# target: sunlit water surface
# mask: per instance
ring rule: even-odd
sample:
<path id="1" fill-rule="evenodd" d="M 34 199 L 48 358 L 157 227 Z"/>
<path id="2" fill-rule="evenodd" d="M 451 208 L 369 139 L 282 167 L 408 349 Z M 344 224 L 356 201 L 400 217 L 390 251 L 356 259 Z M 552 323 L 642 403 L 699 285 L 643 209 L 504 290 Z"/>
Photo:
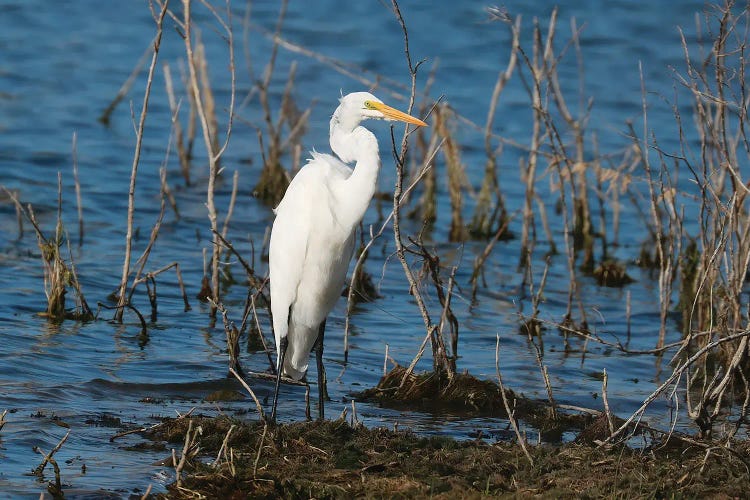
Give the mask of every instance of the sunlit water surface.
<path id="1" fill-rule="evenodd" d="M 181 217 L 168 210 L 148 266 L 151 270 L 179 261 L 193 309 L 186 314 L 173 273 L 158 279 L 159 314 L 143 344 L 135 317 L 127 313 L 123 326 L 109 322 L 111 311 L 102 312 L 97 322 L 51 324 L 37 314 L 45 305 L 40 254 L 28 223 L 20 240 L 13 206 L 5 199 L 0 205 L 0 410 L 10 410 L 0 437 L 0 490 L 3 495 L 38 495 L 46 485 L 28 472 L 41 461 L 34 447 L 49 451 L 71 427 L 71 435 L 57 456 L 67 493 L 97 497 L 105 490 L 116 496 L 142 492 L 150 483 L 158 491 L 172 479 L 168 468 L 150 465 L 164 454 L 124 449 L 143 440 L 136 434 L 109 441 L 121 429 L 106 426 L 109 416 L 136 427 L 192 409 L 205 414 L 254 412 L 250 401 L 221 405 L 204 401 L 205 396 L 221 388 L 243 389 L 228 378 L 224 328 L 210 325 L 207 308 L 195 299 L 211 234 L 204 204 L 206 169 L 200 159 L 194 163 L 194 185 L 186 186 L 173 155 L 167 165 Z M 134 146 L 133 117 L 139 114 L 145 81 L 143 72 L 106 127 L 97 120 L 151 42 L 154 26 L 146 2 L 49 2 L 27 0 L 2 2 L 0 14 L 0 183 L 18 192 L 23 203 L 31 203 L 44 230 L 54 230 L 58 171 L 62 173 L 65 221 L 82 287 L 90 304 L 105 300 L 119 282 L 123 257 L 128 185 Z M 669 67 L 681 65 L 678 25 L 692 41 L 703 1 L 681 2 L 680 9 L 647 2 L 562 1 L 558 38 L 569 38 L 571 16 L 581 27 L 585 90 L 595 100 L 589 127 L 597 132 L 601 150 L 615 152 L 626 144 L 624 121 L 639 118 L 641 97 L 640 61 L 649 90 L 669 94 L 673 85 Z M 430 238 L 446 266 L 457 265 L 458 291 L 453 303 L 461 326 L 458 367 L 482 378 L 495 378 L 495 336 L 500 335 L 500 365 L 506 385 L 532 398 L 546 397 L 534 349 L 518 330 L 519 312 L 532 309 L 518 269 L 519 240 L 500 242 L 489 261 L 476 304 L 471 305 L 469 280 L 473 260 L 485 243 L 445 244 L 449 222 L 447 193 L 440 191 L 440 219 Z M 443 95 L 464 117 L 482 124 L 497 72 L 506 66 L 509 42 L 507 25 L 488 22 L 484 1 L 403 3 L 414 60 L 426 58 L 422 79 L 437 61 L 432 95 Z M 404 365 L 414 357 L 425 331 L 394 252 L 390 235 L 376 243 L 369 266 L 383 298 L 355 309 L 348 366 L 343 364 L 344 300 L 329 318 L 326 340 L 331 417 L 350 407 L 348 395 L 376 384 L 382 374 L 386 343 L 391 357 Z M 400 27 L 381 2 L 292 2 L 282 32 L 289 41 L 321 53 L 407 84 Z M 664 361 L 651 356 L 634 356 L 572 338 L 567 353 L 556 328 L 544 333 L 544 357 L 557 402 L 601 409 L 601 372 L 608 369 L 610 406 L 619 416 L 629 416 L 670 370 Z M 249 77 L 242 22 L 247 13 L 241 1 L 235 5 L 239 115 L 223 163 L 227 173 L 218 188 L 219 206 L 225 210 L 234 170 L 240 171 L 240 191 L 228 235 L 249 258 L 251 238 L 258 252 L 273 213 L 251 196 L 261 163 L 255 127 L 264 127 L 256 99 L 242 103 L 268 56 L 269 41 L 255 28 L 246 36 L 254 75 Z M 601 288 L 585 277 L 580 285 L 591 327 L 609 341 L 629 341 L 631 349 L 653 349 L 658 333 L 658 286 L 650 276 L 630 266 L 635 282 L 623 289 Z M 340 91 L 360 90 L 362 85 L 301 54 L 279 51 L 273 98 L 278 99 L 291 62 L 298 61 L 295 95 L 301 107 L 313 106 L 310 129 L 304 139 L 306 147 L 326 150 L 327 122 Z M 158 172 L 169 140 L 170 116 L 161 70 L 156 73 L 137 185 L 137 255 L 144 247 L 159 210 Z M 503 419 L 466 419 L 389 410 L 360 402 L 356 413 L 367 425 L 404 426 L 428 434 L 447 434 L 463 440 L 478 430 L 490 435 L 507 427 Z M 530 136 L 531 112 L 523 86 L 515 81 L 501 98 L 495 131 L 525 144 Z M 565 311 L 569 278 L 564 255 L 552 258 L 541 317 L 558 322 Z M 226 46 L 212 27 L 204 30 L 216 99 L 225 107 L 229 93 Z M 635 211 L 625 204 L 617 256 L 630 262 L 647 236 Z M 484 161 L 481 135 L 458 124 L 456 132 L 471 182 L 480 182 Z M 519 151 L 508 149 L 501 158 L 501 180 L 510 211 L 520 207 L 523 194 L 518 172 Z M 168 19 L 160 57 L 179 81 L 184 45 Z M 86 233 L 83 246 L 78 248 L 71 151 L 75 132 Z M 303 389 L 284 387 L 279 410 L 283 422 L 303 419 Z M 523 14 L 526 46 L 534 15 L 545 25 L 552 8 L 538 3 L 507 4 L 511 14 Z M 374 124 L 384 158 L 380 189 L 390 190 L 394 178 L 386 125 Z M 241 279 L 225 290 L 224 303 L 238 322 L 247 292 Z M 252 25 L 272 30 L 278 7 L 262 5 L 252 7 Z M 669 131 L 674 127 L 670 108 L 654 106 L 649 118 L 653 129 Z M 657 399 L 646 416 L 653 426 L 668 426 L 668 401 Z M 573 52 L 561 71 L 564 87 L 576 92 L 579 74 Z M 265 371 L 269 363 L 262 353 L 242 352 L 242 363 L 248 370 Z M 260 399 L 272 394 L 270 382 L 251 381 Z M 546 247 L 540 243 L 533 269 L 538 283 Z M 145 313 L 150 309 L 144 293 L 137 293 L 133 302 Z M 633 301 L 628 340 L 625 310 L 627 292 Z M 376 223 L 379 212 L 373 207 L 364 223 Z M 208 24 L 207 12 L 196 8 L 199 23 Z M 680 338 L 674 324 L 667 341 Z M 434 298 L 429 301 L 433 314 L 440 310 Z M 232 267 L 236 278 L 244 274 L 239 266 Z M 411 235 L 420 229 L 405 223 Z M 467 218 L 474 201 L 467 199 Z M 690 425 L 684 417 L 677 428 Z M 510 229 L 520 231 L 520 219 Z"/>

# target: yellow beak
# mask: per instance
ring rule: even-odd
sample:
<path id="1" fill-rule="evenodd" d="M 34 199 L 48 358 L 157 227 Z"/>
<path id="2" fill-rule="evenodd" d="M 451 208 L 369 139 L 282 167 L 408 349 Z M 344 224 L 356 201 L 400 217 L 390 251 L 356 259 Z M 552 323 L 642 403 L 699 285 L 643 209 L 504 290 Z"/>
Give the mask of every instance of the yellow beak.
<path id="1" fill-rule="evenodd" d="M 429 126 L 425 122 L 419 119 L 405 113 L 380 102 L 372 102 L 372 107 L 373 107 L 385 115 L 386 119 L 395 120 L 404 122 L 420 126 Z"/>

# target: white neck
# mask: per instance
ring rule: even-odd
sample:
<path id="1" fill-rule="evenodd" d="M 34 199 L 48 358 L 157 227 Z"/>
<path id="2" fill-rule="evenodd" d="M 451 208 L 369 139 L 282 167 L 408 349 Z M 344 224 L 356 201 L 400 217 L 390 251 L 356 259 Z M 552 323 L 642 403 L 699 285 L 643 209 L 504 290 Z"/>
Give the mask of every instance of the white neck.
<path id="1" fill-rule="evenodd" d="M 378 142 L 373 133 L 356 123 L 341 123 L 335 113 L 331 121 L 330 134 L 330 141 L 333 152 L 345 163 L 355 162 L 355 167 L 353 173 L 344 183 L 344 188 L 339 194 L 341 206 L 340 220 L 353 227 L 359 224 L 363 217 L 375 192 L 380 164 Z"/>

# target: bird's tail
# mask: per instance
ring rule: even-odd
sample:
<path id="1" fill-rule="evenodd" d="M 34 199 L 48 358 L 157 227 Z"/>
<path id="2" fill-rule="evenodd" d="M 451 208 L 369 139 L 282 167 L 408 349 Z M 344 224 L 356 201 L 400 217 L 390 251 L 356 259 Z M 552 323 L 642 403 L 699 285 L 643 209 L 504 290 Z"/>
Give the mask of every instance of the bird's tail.
<path id="1" fill-rule="evenodd" d="M 287 352 L 285 356 L 282 374 L 296 380 L 301 380 L 307 372 L 309 364 L 310 353 L 315 343 L 318 333 L 317 329 L 313 329 L 298 325 L 291 324 L 288 333 L 288 343 Z"/>

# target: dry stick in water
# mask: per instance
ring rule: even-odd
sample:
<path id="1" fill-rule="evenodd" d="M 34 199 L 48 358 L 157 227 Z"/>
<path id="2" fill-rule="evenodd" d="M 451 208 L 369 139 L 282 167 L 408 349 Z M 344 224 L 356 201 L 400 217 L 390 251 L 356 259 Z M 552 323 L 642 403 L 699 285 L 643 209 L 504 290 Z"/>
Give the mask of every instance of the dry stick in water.
<path id="1" fill-rule="evenodd" d="M 505 391 L 499 366 L 499 356 L 500 338 L 499 334 L 496 334 L 496 338 L 495 361 L 497 378 L 502 400 L 510 423 L 517 437 L 519 445 L 520 445 L 527 459 L 532 466 L 534 465 L 534 461 L 526 447 L 525 440 L 519 429 L 517 421 L 511 408 Z"/>
<path id="2" fill-rule="evenodd" d="M 493 237 L 486 245 L 481 255 L 475 259 L 473 270 L 470 280 L 472 287 L 472 300 L 476 300 L 476 294 L 478 286 L 478 280 L 483 271 L 484 265 L 486 261 L 489 257 L 494 247 L 506 230 L 511 221 L 521 212 L 517 211 L 506 219 L 498 229 Z"/>
<path id="3" fill-rule="evenodd" d="M 232 321 L 229 320 L 227 311 L 222 303 L 216 303 L 210 298 L 208 298 L 208 302 L 219 312 L 221 313 L 226 336 L 227 349 L 229 357 L 229 366 L 230 370 L 235 370 L 240 373 L 244 373 L 243 372 L 239 359 L 239 342 L 240 332 Z"/>
<path id="4" fill-rule="evenodd" d="M 190 170 L 190 160 L 189 153 L 185 147 L 184 136 L 181 124 L 179 120 L 179 112 L 180 106 L 175 97 L 173 87 L 173 81 L 169 64 L 165 62 L 163 65 L 163 71 L 165 80 L 165 84 L 172 117 L 172 126 L 174 131 L 176 148 L 183 177 L 187 186 L 191 185 Z"/>
<path id="5" fill-rule="evenodd" d="M 421 240 L 418 241 L 410 238 L 411 243 L 416 246 L 418 250 L 409 250 L 422 257 L 423 265 L 423 273 L 429 275 L 435 287 L 437 297 L 442 307 L 442 316 L 433 338 L 433 346 L 437 346 L 438 362 L 448 375 L 449 380 L 451 381 L 456 371 L 457 345 L 459 325 L 457 320 L 450 307 L 450 302 L 452 291 L 452 283 L 455 276 L 455 269 L 453 269 L 448 290 L 448 297 L 446 298 L 439 275 L 439 257 L 428 252 Z M 451 333 L 452 352 L 449 357 L 442 334 L 446 319 L 450 325 Z"/>
<path id="6" fill-rule="evenodd" d="M 675 368 L 670 376 L 650 395 L 646 398 L 641 406 L 617 429 L 602 444 L 610 443 L 632 424 L 634 420 L 640 421 L 646 409 L 664 390 L 675 382 L 697 361 L 708 352 L 722 344 L 750 336 L 750 330 L 745 330 L 738 333 L 723 337 L 709 343 L 702 347 L 686 360 Z"/>
<path id="7" fill-rule="evenodd" d="M 94 318 L 94 315 L 89 306 L 85 298 L 81 289 L 81 285 L 77 274 L 69 237 L 66 230 L 65 234 L 65 238 L 67 246 L 70 266 L 70 274 L 69 281 L 76 293 L 76 297 L 79 302 L 80 310 L 80 315 L 76 318 L 78 319 L 86 321 Z"/>
<path id="8" fill-rule="evenodd" d="M 573 228 L 575 240 L 579 243 L 575 247 L 583 249 L 583 261 L 580 265 L 583 269 L 593 270 L 594 264 L 593 245 L 594 232 L 592 228 L 590 204 L 588 198 L 587 171 L 588 167 L 585 161 L 584 150 L 584 127 L 588 120 L 591 107 L 594 101 L 590 99 L 585 110 L 580 110 L 581 116 L 575 118 L 569 110 L 559 84 L 557 67 L 559 62 L 559 58 L 551 49 L 547 54 L 545 62 L 548 68 L 547 77 L 553 100 L 560 114 L 572 132 L 575 143 L 575 169 L 569 169 L 569 180 L 573 201 Z M 575 19 L 571 19 L 571 42 L 575 47 L 578 61 L 581 107 L 583 107 L 583 84 L 584 78 L 579 36 L 580 31 L 575 24 Z M 552 13 L 551 22 L 555 22 L 557 10 Z"/>
<path id="9" fill-rule="evenodd" d="M 175 273 L 177 277 L 178 283 L 182 296 L 184 304 L 184 311 L 186 312 L 192 309 L 189 303 L 178 262 L 173 262 L 157 270 L 146 273 L 144 276 L 139 278 L 134 281 L 134 287 L 139 284 L 144 283 L 155 278 L 156 276 L 173 268 L 175 269 Z"/>
<path id="10" fill-rule="evenodd" d="M 231 192 L 230 199 L 223 225 L 221 233 L 222 239 L 226 240 L 229 227 L 229 223 L 233 214 L 237 196 L 238 188 L 239 171 L 235 169 L 233 176 L 232 190 Z"/>
<path id="11" fill-rule="evenodd" d="M 69 429 L 61 441 L 46 455 L 40 448 L 35 446 L 33 450 L 44 457 L 43 461 L 33 471 L 34 474 L 42 478 L 44 469 L 47 463 L 52 464 L 55 478 L 55 485 L 48 484 L 48 489 L 54 498 L 63 498 L 63 495 L 61 483 L 60 468 L 53 456 L 60 449 L 67 439 L 71 431 Z"/>
<path id="12" fill-rule="evenodd" d="M 385 377 L 387 373 L 387 363 L 389 355 L 389 344 L 385 343 L 385 350 L 383 366 L 383 375 L 381 376 Z"/>
<path id="13" fill-rule="evenodd" d="M 415 278 L 405 256 L 405 248 L 402 240 L 400 226 L 400 202 L 402 194 L 405 162 L 408 144 L 409 130 L 406 126 L 402 139 L 400 152 L 396 154 L 396 179 L 393 200 L 393 227 L 396 252 L 410 286 L 409 292 L 414 296 L 422 316 L 428 334 L 431 340 L 436 328 L 432 323 L 429 314 Z M 415 67 L 412 63 L 409 49 L 408 32 L 396 0 L 392 0 L 393 11 L 402 29 L 404 39 L 405 55 L 411 79 L 411 86 L 410 97 L 407 112 L 412 112 L 416 90 L 416 75 L 419 64 Z M 436 344 L 432 341 L 433 355 L 433 367 L 436 372 L 442 368 L 438 365 L 439 358 Z M 393 128 L 391 128 L 391 137 L 395 153 L 395 138 L 393 134 Z"/>
<path id="14" fill-rule="evenodd" d="M 65 299 L 66 267 L 60 256 L 60 248 L 62 241 L 63 226 L 62 221 L 62 185 L 61 174 L 58 170 L 58 176 L 57 219 L 55 228 L 54 247 L 48 246 L 46 250 L 49 254 L 52 265 L 49 277 L 48 312 L 50 318 L 55 319 L 62 319 L 65 315 Z"/>
<path id="15" fill-rule="evenodd" d="M 77 133 L 74 131 L 72 141 L 72 153 L 73 173 L 75 188 L 78 219 L 78 225 L 79 233 L 78 246 L 81 247 L 83 243 L 84 233 L 84 227 L 81 196 L 81 191 L 78 173 L 77 148 Z"/>
<path id="16" fill-rule="evenodd" d="M 168 0 L 165 0 L 157 21 L 157 34 L 154 41 L 152 59 L 149 69 L 145 93 L 136 135 L 136 144 L 133 159 L 128 196 L 127 229 L 125 251 L 122 276 L 118 294 L 119 298 L 115 316 L 115 321 L 122 322 L 123 311 L 127 301 L 126 290 L 130 270 L 135 204 L 135 188 L 145 123 L 153 78 L 160 47 L 163 30 L 163 21 L 167 10 Z"/>
<path id="17" fill-rule="evenodd" d="M 198 62 L 193 50 L 191 7 L 191 0 L 183 0 L 185 36 L 185 46 L 188 63 L 190 91 L 194 97 L 201 126 L 209 163 L 209 174 L 206 203 L 210 225 L 213 234 L 212 241 L 211 280 L 210 284 L 211 294 L 214 304 L 211 308 L 211 316 L 215 317 L 216 311 L 215 304 L 219 299 L 219 264 L 221 249 L 218 239 L 218 228 L 217 213 L 214 199 L 216 179 L 219 173 L 219 162 L 227 146 L 231 135 L 235 96 L 235 76 L 233 42 L 233 32 L 230 24 L 227 24 L 209 4 L 202 2 L 211 12 L 226 32 L 230 63 L 231 87 L 228 125 L 224 144 L 219 148 L 216 134 L 211 131 L 217 129 L 210 124 L 215 122 L 215 115 L 209 116 L 208 104 L 213 102 L 208 84 L 207 77 L 202 78 L 203 84 L 203 93 L 199 85 Z M 231 10 L 227 9 L 228 20 L 231 24 Z"/>
<path id="18" fill-rule="evenodd" d="M 499 72 L 490 100 L 484 130 L 484 137 L 485 153 L 487 158 L 484 177 L 477 201 L 477 205 L 472 223 L 472 231 L 476 234 L 480 234 L 488 236 L 492 233 L 491 229 L 495 216 L 488 217 L 492 196 L 496 196 L 497 202 L 495 213 L 500 215 L 500 226 L 505 226 L 505 206 L 500 191 L 497 170 L 497 162 L 496 153 L 492 143 L 492 128 L 500 95 L 513 74 L 517 62 L 520 39 L 521 16 L 519 15 L 511 26 L 512 39 L 509 59 L 504 71 Z"/>
<path id="19" fill-rule="evenodd" d="M 450 242 L 463 241 L 468 237 L 462 215 L 462 187 L 467 184 L 465 171 L 465 167 L 460 158 L 460 148 L 453 137 L 448 125 L 450 114 L 448 106 L 444 104 L 435 108 L 435 130 L 445 141 L 445 145 L 442 149 L 447 171 L 448 188 L 451 210 L 451 220 L 448 238 Z"/>
<path id="20" fill-rule="evenodd" d="M 272 360 L 271 356 L 271 352 L 264 338 L 256 310 L 255 301 L 255 296 L 262 296 L 267 306 L 269 317 L 271 313 L 270 308 L 270 303 L 262 292 L 265 287 L 268 279 L 261 280 L 256 276 L 254 270 L 250 265 L 226 238 L 219 233 L 215 233 L 221 242 L 228 250 L 236 256 L 246 272 L 247 278 L 250 284 L 242 321 L 239 331 L 241 332 L 245 331 L 246 323 L 248 316 L 252 310 L 253 315 L 261 342 L 268 357 L 271 368 L 275 373 L 275 365 Z M 253 288 L 257 291 L 252 293 Z"/>
<path id="21" fill-rule="evenodd" d="M 526 328 L 527 337 L 529 341 L 533 346 L 535 350 L 536 360 L 542 376 L 550 405 L 552 417 L 555 421 L 558 419 L 557 408 L 552 389 L 547 367 L 543 362 L 543 357 L 542 350 L 534 340 L 531 328 Z M 534 309 L 532 320 L 533 324 L 538 323 L 537 315 L 538 313 L 538 305 L 545 287 L 550 263 L 549 258 L 546 262 L 543 274 L 540 283 L 538 292 L 534 293 L 533 278 L 529 277 L 529 287 Z M 532 276 L 531 259 L 527 267 L 527 275 Z M 542 340 L 541 327 L 539 333 L 540 343 Z"/>
<path id="22" fill-rule="evenodd" d="M 282 154 L 281 147 L 281 128 L 287 117 L 284 108 L 280 109 L 276 124 L 274 122 L 269 101 L 269 92 L 271 80 L 275 67 L 278 50 L 278 44 L 273 42 L 268 61 L 264 70 L 262 81 L 257 84 L 258 94 L 268 135 L 268 153 L 266 157 L 263 141 L 262 132 L 258 128 L 258 136 L 263 159 L 263 168 L 259 179 L 254 189 L 260 198 L 266 202 L 276 205 L 281 199 L 289 181 L 288 173 L 280 166 L 280 159 Z M 275 28 L 275 34 L 280 33 L 287 11 L 288 0 L 282 0 Z M 294 65 L 292 65 L 285 93 L 289 90 L 294 76 Z"/>
<path id="23" fill-rule="evenodd" d="M 203 97 L 200 89 L 196 57 L 193 50 L 191 8 L 191 0 L 183 0 L 185 34 L 184 38 L 188 63 L 190 91 L 195 99 L 197 113 L 200 121 L 209 163 L 209 173 L 207 189 L 207 199 L 206 204 L 211 230 L 217 232 L 217 214 L 214 200 L 215 184 L 219 169 L 218 160 L 214 149 L 215 139 L 211 136 L 212 130 Z M 210 297 L 213 301 L 211 308 L 211 316 L 215 318 L 216 310 L 216 303 L 219 299 L 219 275 L 218 271 L 220 248 L 216 237 L 214 234 L 212 249 L 210 291 Z"/>
<path id="24" fill-rule="evenodd" d="M 222 244 L 228 248 L 238 259 L 238 260 L 245 270 L 251 286 L 258 290 L 262 290 L 265 285 L 265 281 L 258 279 L 253 268 L 234 247 L 231 242 L 219 233 L 215 232 L 214 234 Z"/>
<path id="25" fill-rule="evenodd" d="M 141 500 L 147 500 L 150 498 L 150 494 L 152 489 L 152 484 L 149 484 L 145 492 L 141 497 Z"/>
<path id="26" fill-rule="evenodd" d="M 648 151 L 648 140 L 649 132 L 648 119 L 647 93 L 644 79 L 642 65 L 639 61 L 639 71 L 641 84 L 642 110 L 643 142 L 638 141 L 631 124 L 631 132 L 634 138 L 646 174 L 651 203 L 651 215 L 654 226 L 657 252 L 656 257 L 659 264 L 659 289 L 661 310 L 660 311 L 661 319 L 657 347 L 663 346 L 666 334 L 666 323 L 670 305 L 671 281 L 666 275 L 667 270 L 671 273 L 672 257 L 667 255 L 662 222 L 658 207 L 659 195 L 655 191 Z"/>
<path id="27" fill-rule="evenodd" d="M 134 281 L 127 298 L 128 303 L 132 302 L 132 297 L 135 291 L 137 283 L 144 282 L 140 279 L 158 235 L 165 212 L 165 208 L 166 204 L 165 200 L 164 187 L 166 184 L 166 167 L 162 167 L 160 170 L 161 186 L 161 197 L 160 212 L 150 234 L 149 242 L 136 263 L 138 267 L 135 274 Z"/>
<path id="28" fill-rule="evenodd" d="M 249 294 L 252 313 L 256 327 L 261 343 L 266 354 L 271 368 L 274 373 L 275 371 L 275 366 L 272 357 L 271 350 L 267 344 L 261 326 L 258 316 L 256 308 L 255 299 L 255 294 Z M 243 317 L 243 325 L 245 321 Z M 262 293 L 260 290 L 258 294 Z M 245 329 L 242 327 L 241 331 Z"/>
<path id="29" fill-rule="evenodd" d="M 202 434 L 202 429 L 200 425 L 193 432 L 193 421 L 192 419 L 188 421 L 188 429 L 185 436 L 184 444 L 179 462 L 176 462 L 175 457 L 175 450 L 172 448 L 173 460 L 173 466 L 175 467 L 176 485 L 179 488 L 181 484 L 181 473 L 188 459 L 192 458 L 197 455 L 200 449 L 196 441 L 198 434 Z"/>
<path id="30" fill-rule="evenodd" d="M 608 388 L 608 377 L 607 373 L 606 368 L 603 369 L 602 388 L 602 397 L 610 435 L 614 433 L 614 425 L 610 408 L 609 403 L 607 388 Z"/>
<path id="31" fill-rule="evenodd" d="M 411 362 L 404 374 L 398 388 L 399 392 L 403 388 L 406 382 L 410 377 L 417 363 L 422 356 L 426 348 L 427 342 L 432 339 L 437 326 L 431 325 L 427 330 L 427 332 L 423 340 L 417 353 Z"/>
<path id="32" fill-rule="evenodd" d="M 451 302 L 455 280 L 455 275 L 457 270 L 457 266 L 452 266 L 447 289 L 447 293 L 443 296 L 441 287 L 435 272 L 433 279 L 440 299 L 443 304 L 443 308 L 437 333 L 440 339 L 443 337 L 443 330 L 446 322 L 450 322 L 451 326 L 451 353 L 449 361 L 452 372 L 449 371 L 449 377 L 452 377 L 456 369 L 456 361 L 458 357 L 457 351 L 458 347 L 458 322 L 453 313 L 451 307 Z"/>
<path id="33" fill-rule="evenodd" d="M 535 189 L 536 174 L 542 131 L 541 109 L 542 109 L 541 85 L 543 68 L 539 62 L 539 53 L 541 42 L 541 35 L 538 23 L 535 19 L 534 32 L 533 61 L 529 59 L 525 52 L 519 47 L 519 52 L 523 57 L 531 73 L 533 85 L 531 87 L 531 91 L 533 118 L 531 142 L 529 148 L 529 155 L 524 168 L 521 173 L 521 179 L 525 184 L 525 193 L 523 213 L 523 220 L 521 242 L 521 254 L 519 260 L 520 266 L 526 266 L 533 247 L 534 242 L 531 238 L 534 226 L 533 202 Z M 549 28 L 552 30 L 553 22 Z"/>
<path id="34" fill-rule="evenodd" d="M 563 178 L 572 179 L 574 175 L 570 159 L 565 146 L 548 110 L 540 108 L 540 115 L 544 122 L 549 138 L 549 145 L 554 153 L 555 159 L 554 164 L 560 180 L 560 199 L 562 207 L 561 211 L 563 218 L 563 237 L 566 250 L 568 269 L 570 279 L 569 284 L 567 309 L 565 317 L 566 321 L 572 321 L 573 300 L 576 298 L 582 325 L 587 323 L 585 310 L 578 285 L 576 271 L 576 255 L 575 242 L 571 242 L 570 234 L 576 230 L 571 227 L 570 217 L 568 211 L 568 203 Z M 570 186 L 575 204 L 576 194 L 576 185 L 571 181 Z"/>
<path id="35" fill-rule="evenodd" d="M 229 370 L 235 378 L 239 379 L 238 380 L 248 392 L 255 403 L 259 413 L 260 419 L 265 421 L 265 414 L 261 404 L 254 392 L 250 387 L 245 381 L 241 375 L 230 366 Z"/>
<path id="36" fill-rule="evenodd" d="M 42 252 L 45 274 L 44 281 L 45 293 L 48 298 L 48 311 L 49 309 L 49 299 L 51 291 L 50 275 L 57 272 L 69 273 L 59 253 L 59 237 L 56 237 L 56 241 L 51 241 L 45 237 L 37 221 L 31 203 L 25 209 L 17 197 L 17 193 L 9 190 L 4 186 L 0 185 L 2 189 L 14 204 L 20 217 L 24 217 L 31 223 L 37 237 L 39 247 Z M 79 282 L 73 265 L 71 268 L 71 275 L 72 285 L 76 291 L 78 298 L 81 302 L 82 314 L 89 317 L 92 316 L 89 308 L 81 291 Z M 69 247 L 69 251 L 72 265 L 72 252 Z M 58 230 L 62 231 L 61 224 Z"/>

